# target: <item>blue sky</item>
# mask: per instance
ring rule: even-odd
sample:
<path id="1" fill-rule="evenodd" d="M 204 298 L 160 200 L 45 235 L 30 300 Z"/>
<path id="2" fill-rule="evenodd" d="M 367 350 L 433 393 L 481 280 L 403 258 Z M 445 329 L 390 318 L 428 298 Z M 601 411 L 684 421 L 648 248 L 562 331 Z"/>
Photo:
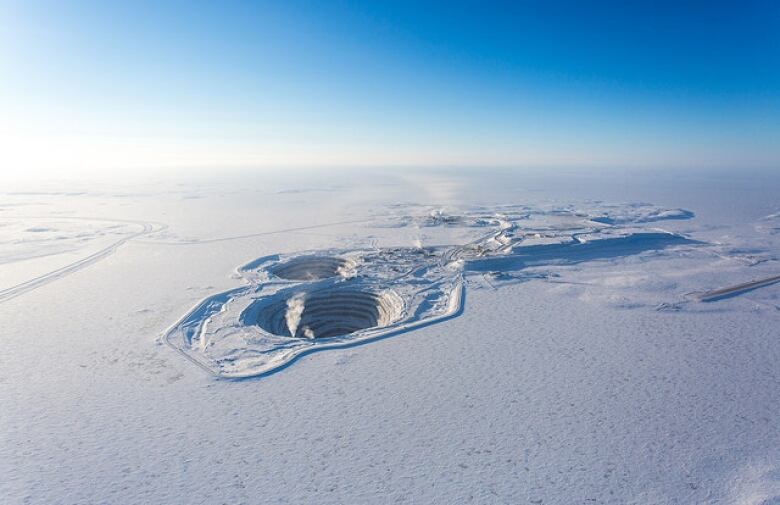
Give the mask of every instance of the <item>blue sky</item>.
<path id="1" fill-rule="evenodd" d="M 3 165 L 20 170 L 113 170 L 183 166 L 409 166 L 690 167 L 777 168 L 780 163 L 780 2 L 426 2 L 11 2 L 0 0 L 0 95 Z"/>

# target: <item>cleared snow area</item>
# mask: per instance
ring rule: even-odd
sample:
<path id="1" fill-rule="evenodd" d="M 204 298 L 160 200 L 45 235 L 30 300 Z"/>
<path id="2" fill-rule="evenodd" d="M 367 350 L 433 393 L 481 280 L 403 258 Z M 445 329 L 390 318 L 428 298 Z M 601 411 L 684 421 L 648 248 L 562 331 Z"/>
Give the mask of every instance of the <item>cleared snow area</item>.
<path id="1" fill-rule="evenodd" d="M 336 173 L 262 173 L 128 183 L 56 184 L 8 189 L 0 195 L 0 399 L 0 495 L 2 503 L 506 503 L 559 504 L 590 503 L 775 505 L 780 497 L 780 175 L 571 173 L 555 176 L 507 171 L 411 173 L 341 171 Z"/>

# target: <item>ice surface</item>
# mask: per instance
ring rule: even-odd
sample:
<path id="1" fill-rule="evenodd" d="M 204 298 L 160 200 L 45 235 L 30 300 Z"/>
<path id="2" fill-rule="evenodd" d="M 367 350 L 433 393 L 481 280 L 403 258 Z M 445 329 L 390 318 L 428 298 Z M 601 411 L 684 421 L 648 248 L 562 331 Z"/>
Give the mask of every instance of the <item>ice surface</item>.
<path id="1" fill-rule="evenodd" d="M 192 181 L 158 181 L 117 189 L 111 185 L 5 190 L 0 212 L 1 289 L 0 314 L 4 350 L 0 357 L 0 488 L 3 503 L 503 503 L 772 504 L 780 500 L 780 337 L 780 283 L 767 283 L 702 302 L 702 295 L 778 276 L 780 178 L 777 174 L 701 176 L 673 174 L 549 175 L 496 171 L 477 174 L 447 172 L 423 179 L 391 173 L 266 174 Z M 270 353 L 291 365 L 259 378 L 222 380 L 214 373 L 258 371 Z M 306 322 L 341 333 L 329 315 L 348 316 L 345 331 L 376 321 L 376 326 L 321 338 L 297 329 Z M 189 345 L 164 346 L 166 332 L 198 311 L 209 317 L 193 317 Z M 311 293 L 346 288 L 349 296 L 324 304 L 304 317 Z M 295 336 L 287 324 L 287 300 L 306 292 Z M 350 345 L 285 361 L 299 347 L 337 343 Z M 461 310 L 446 317 L 452 281 L 462 282 Z M 275 304 L 266 317 L 283 316 L 263 335 L 252 316 Z M 288 280 L 273 272 L 304 257 Z M 403 323 L 431 322 L 393 333 L 382 329 Z M 363 305 L 347 315 L 343 299 Z M 359 340 L 361 330 L 382 338 Z"/>

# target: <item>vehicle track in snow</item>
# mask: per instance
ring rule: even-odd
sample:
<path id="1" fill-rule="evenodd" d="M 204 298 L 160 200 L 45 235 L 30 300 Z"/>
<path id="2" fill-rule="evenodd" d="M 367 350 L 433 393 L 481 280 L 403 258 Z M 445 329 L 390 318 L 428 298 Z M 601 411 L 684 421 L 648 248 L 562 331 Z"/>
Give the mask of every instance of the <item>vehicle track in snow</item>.
<path id="1" fill-rule="evenodd" d="M 116 219 L 109 219 L 82 217 L 45 216 L 46 219 L 65 219 L 89 221 L 97 221 L 115 223 L 126 223 L 141 226 L 141 231 L 126 235 L 100 250 L 69 264 L 0 291 L 0 304 L 22 295 L 94 264 L 103 259 L 112 255 L 123 245 L 129 241 L 145 235 L 165 229 L 167 225 L 161 223 Z M 13 216 L 14 218 L 29 219 L 45 218 L 43 216 Z"/>
<path id="2" fill-rule="evenodd" d="M 63 219 L 125 223 L 142 226 L 139 232 L 125 236 L 106 247 L 88 256 L 62 267 L 0 291 L 0 304 L 85 268 L 113 254 L 122 246 L 128 242 L 153 233 L 159 232 L 167 228 L 167 224 L 152 222 L 117 219 L 108 219 L 88 217 L 58 216 L 8 216 L 13 218 L 26 219 Z M 250 238 L 260 236 L 315 229 L 346 224 L 368 223 L 371 219 L 360 219 L 317 224 L 313 225 L 260 232 L 236 236 L 198 240 L 174 242 L 147 240 L 137 242 L 156 245 L 195 245 Z"/>
<path id="3" fill-rule="evenodd" d="M 179 245 L 193 245 L 208 244 L 227 241 L 238 240 L 270 235 L 285 233 L 300 232 L 322 228 L 348 224 L 358 224 L 371 222 L 375 219 L 358 219 L 354 220 L 349 220 L 332 222 L 280 229 L 233 236 L 211 238 L 174 241 L 145 240 L 140 242 L 148 244 L 176 246 Z"/>

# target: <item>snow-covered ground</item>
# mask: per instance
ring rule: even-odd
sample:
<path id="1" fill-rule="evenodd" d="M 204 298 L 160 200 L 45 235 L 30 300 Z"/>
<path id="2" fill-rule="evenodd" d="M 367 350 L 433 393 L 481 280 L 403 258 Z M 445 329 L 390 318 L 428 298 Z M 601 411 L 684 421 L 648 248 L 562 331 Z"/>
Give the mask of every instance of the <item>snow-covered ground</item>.
<path id="1" fill-rule="evenodd" d="M 506 503 L 561 504 L 589 503 L 778 505 L 780 497 L 780 282 L 780 174 L 563 172 L 547 173 L 496 171 L 350 171 L 232 174 L 116 183 L 52 183 L 4 188 L 0 200 L 0 487 L 1 503 Z M 357 332 L 335 336 L 342 324 Z"/>

